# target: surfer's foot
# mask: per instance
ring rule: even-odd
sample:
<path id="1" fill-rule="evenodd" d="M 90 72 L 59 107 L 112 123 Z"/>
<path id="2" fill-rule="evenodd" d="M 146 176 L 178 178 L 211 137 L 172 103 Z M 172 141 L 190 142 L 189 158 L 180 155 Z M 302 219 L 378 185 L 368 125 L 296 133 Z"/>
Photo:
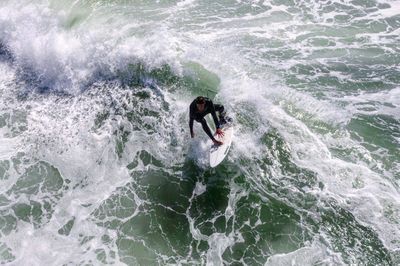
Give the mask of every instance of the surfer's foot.
<path id="1" fill-rule="evenodd" d="M 217 140 L 213 140 L 213 142 L 214 144 L 219 146 L 223 144 L 223 142 Z"/>
<path id="2" fill-rule="evenodd" d="M 229 123 L 233 122 L 232 121 L 232 118 L 229 117 L 224 115 L 225 116 L 220 116 L 219 119 L 220 124 L 223 125 Z"/>

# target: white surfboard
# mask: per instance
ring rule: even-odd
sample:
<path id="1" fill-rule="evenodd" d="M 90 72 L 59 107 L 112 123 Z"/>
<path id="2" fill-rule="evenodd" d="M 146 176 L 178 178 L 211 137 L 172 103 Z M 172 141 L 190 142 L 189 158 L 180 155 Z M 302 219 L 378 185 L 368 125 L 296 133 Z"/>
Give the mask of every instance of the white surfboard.
<path id="1" fill-rule="evenodd" d="M 222 137 L 215 136 L 216 139 L 223 142 L 223 144 L 221 145 L 216 145 L 211 142 L 212 144 L 210 151 L 210 167 L 215 167 L 221 163 L 227 155 L 231 145 L 233 136 L 233 126 L 226 125 L 225 127 L 222 127 L 222 131 L 224 132 L 224 136 Z"/>

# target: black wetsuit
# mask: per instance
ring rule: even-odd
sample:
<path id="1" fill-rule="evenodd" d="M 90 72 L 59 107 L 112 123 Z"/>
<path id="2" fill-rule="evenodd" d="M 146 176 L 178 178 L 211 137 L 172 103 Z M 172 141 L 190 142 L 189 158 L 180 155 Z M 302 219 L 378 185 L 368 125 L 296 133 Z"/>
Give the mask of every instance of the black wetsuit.
<path id="1" fill-rule="evenodd" d="M 201 123 L 203 129 L 212 140 L 216 140 L 215 139 L 204 117 L 208 114 L 212 113 L 211 114 L 212 116 L 217 129 L 220 128 L 219 118 L 218 120 L 216 113 L 218 111 L 220 115 L 224 110 L 224 109 L 223 105 L 215 104 L 208 98 L 204 97 L 205 101 L 205 107 L 202 113 L 197 110 L 196 102 L 196 98 L 190 105 L 190 118 L 189 122 L 190 132 L 192 136 L 193 134 L 193 124 L 194 120 L 200 123 Z"/>

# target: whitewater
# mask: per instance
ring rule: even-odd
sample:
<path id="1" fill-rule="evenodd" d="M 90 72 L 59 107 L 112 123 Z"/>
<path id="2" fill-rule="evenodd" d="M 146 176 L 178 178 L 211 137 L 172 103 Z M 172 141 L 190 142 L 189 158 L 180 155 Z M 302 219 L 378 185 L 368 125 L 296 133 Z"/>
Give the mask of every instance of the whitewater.
<path id="1" fill-rule="evenodd" d="M 400 1 L 396 0 L 183 0 L 35 0 L 1 0 L 0 5 L 0 263 L 8 265 L 378 265 L 400 265 Z M 223 105 L 234 120 L 235 132 L 231 149 L 224 162 L 215 168 L 209 168 L 207 136 L 195 122 L 196 138 L 190 139 L 188 107 L 197 95 L 206 96 Z"/>

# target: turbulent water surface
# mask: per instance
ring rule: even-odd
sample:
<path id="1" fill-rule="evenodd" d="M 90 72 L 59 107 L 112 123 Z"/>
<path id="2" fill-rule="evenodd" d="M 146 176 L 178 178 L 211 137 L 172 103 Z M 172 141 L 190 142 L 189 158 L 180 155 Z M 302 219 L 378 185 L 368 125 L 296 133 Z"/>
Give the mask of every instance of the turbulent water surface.
<path id="1" fill-rule="evenodd" d="M 163 265 L 168 264 L 197 265 L 400 265 L 400 2 L 391 0 L 156 0 L 1 0 L 0 8 L 0 262 L 13 265 Z M 196 138 L 190 139 L 188 124 L 188 107 L 194 96 L 206 95 L 223 104 L 235 121 L 235 135 L 232 147 L 225 161 L 214 169 L 208 167 L 207 138 L 199 124 L 195 125 Z"/>

